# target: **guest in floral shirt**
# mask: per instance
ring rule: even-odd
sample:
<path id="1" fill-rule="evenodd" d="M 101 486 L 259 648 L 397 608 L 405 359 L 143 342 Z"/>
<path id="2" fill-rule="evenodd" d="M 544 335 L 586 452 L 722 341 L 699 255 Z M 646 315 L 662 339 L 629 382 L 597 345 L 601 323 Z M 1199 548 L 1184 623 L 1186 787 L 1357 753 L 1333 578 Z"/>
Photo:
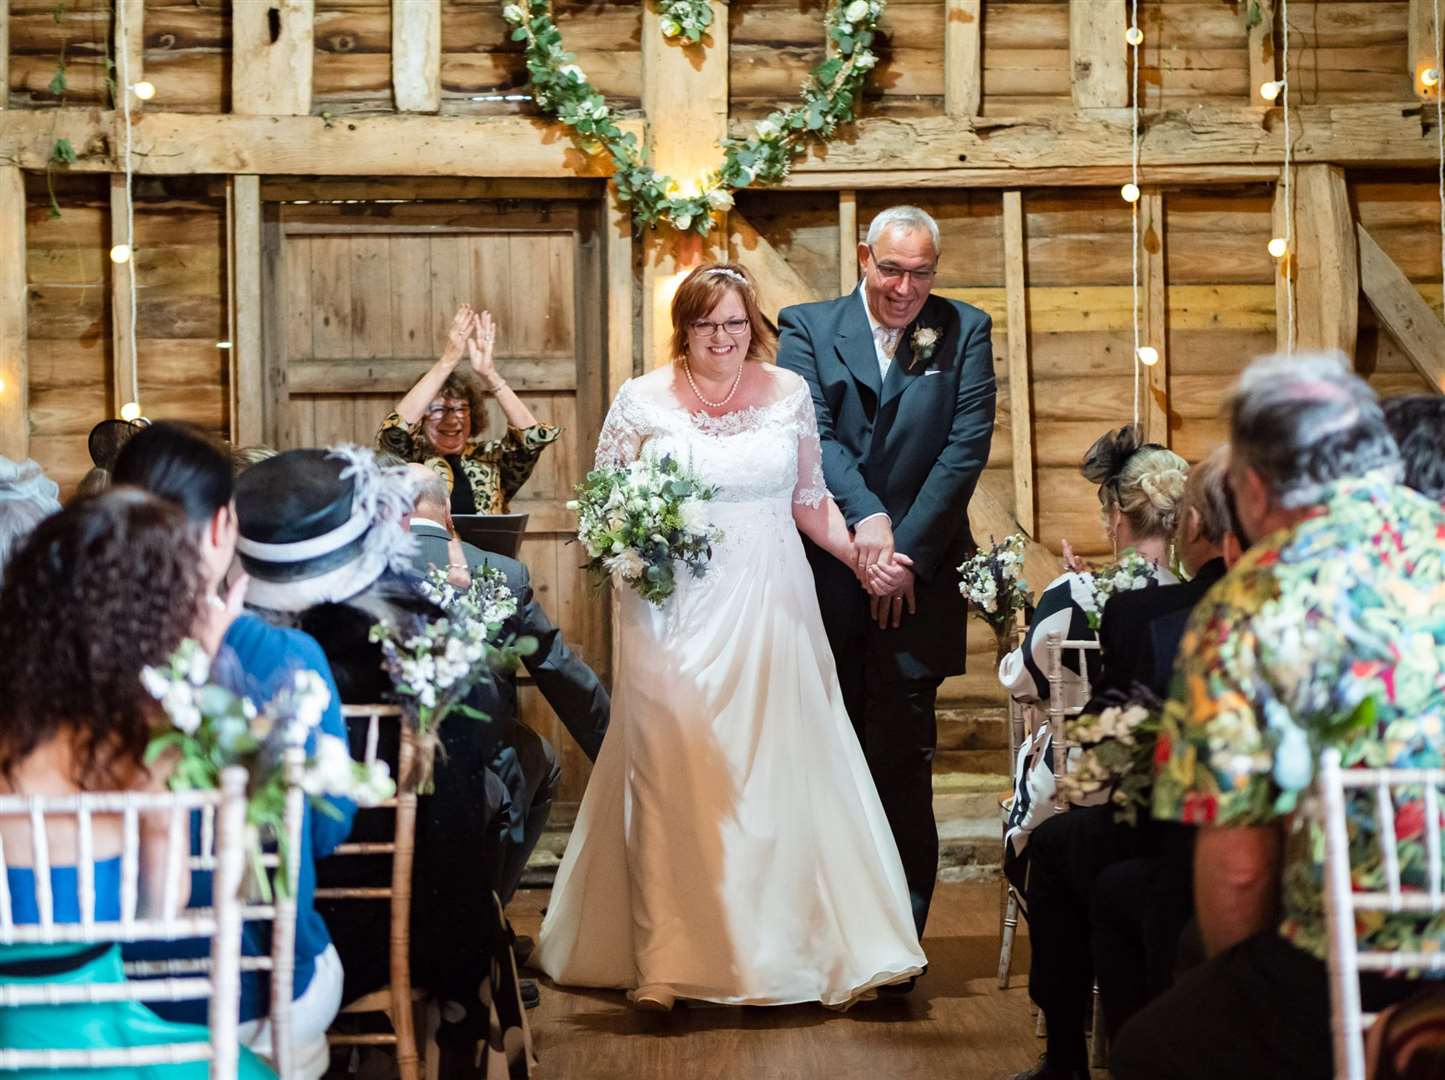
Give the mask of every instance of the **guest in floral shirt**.
<path id="1" fill-rule="evenodd" d="M 1208 959 L 1124 1028 L 1114 1049 L 1117 1078 L 1322 1077 L 1332 1075 L 1323 911 L 1322 834 L 1302 805 L 1322 748 L 1339 747 L 1347 765 L 1439 767 L 1445 745 L 1445 514 L 1439 504 L 1399 485 L 1400 456 L 1372 392 L 1334 357 L 1262 360 L 1246 372 L 1232 402 L 1230 479 L 1241 526 L 1254 545 L 1195 610 L 1187 630 L 1156 751 L 1155 816 L 1198 826 L 1194 899 Z M 1430 950 L 1445 948 L 1445 925 L 1381 913 L 1360 928 L 1373 947 Z M 1379 880 L 1373 822 L 1367 811 L 1352 817 L 1352 861 L 1357 881 Z M 1396 810 L 1403 864 L 1423 884 L 1422 817 L 1418 803 Z M 1361 985 L 1367 1011 L 1409 994 L 1409 980 L 1369 977 Z"/>
<path id="2" fill-rule="evenodd" d="M 401 400 L 396 410 L 385 418 L 378 436 L 378 447 L 409 462 L 425 463 L 446 481 L 454 514 L 505 513 L 512 498 L 528 480 L 544 448 L 560 436 L 559 428 L 539 422 L 496 371 L 494 360 L 495 327 L 489 312 L 478 313 L 465 304 L 455 317 L 443 355 Z M 486 394 L 494 397 L 506 418 L 508 429 L 503 440 L 483 439 Z M 469 358 L 472 373 L 457 369 L 464 354 Z"/>

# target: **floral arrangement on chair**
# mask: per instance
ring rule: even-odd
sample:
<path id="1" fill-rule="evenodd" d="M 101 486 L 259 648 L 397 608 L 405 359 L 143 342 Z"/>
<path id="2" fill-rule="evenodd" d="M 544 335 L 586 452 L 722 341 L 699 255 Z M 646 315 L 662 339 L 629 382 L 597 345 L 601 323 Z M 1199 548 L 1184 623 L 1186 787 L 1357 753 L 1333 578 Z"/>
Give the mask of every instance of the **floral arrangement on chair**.
<path id="1" fill-rule="evenodd" d="M 262 841 L 268 836 L 276 841 L 280 858 L 278 889 L 286 889 L 289 854 L 285 824 L 287 782 L 284 751 L 304 744 L 330 703 L 330 691 L 323 678 L 311 670 L 301 670 L 260 709 L 250 699 L 211 682 L 211 659 L 198 643 L 187 638 L 164 665 L 143 668 L 140 677 L 145 690 L 161 704 L 170 724 L 153 732 L 143 759 L 148 766 L 166 757 L 171 768 L 168 784 L 172 790 L 209 790 L 219 787 L 222 770 L 235 764 L 246 768 L 249 776 L 246 823 L 251 842 L 255 883 L 265 899 L 270 899 L 270 884 L 260 861 Z M 363 806 L 373 805 L 391 796 L 395 789 L 384 761 L 368 767 L 354 761 L 344 740 L 316 730 L 316 752 L 306 760 L 301 786 L 315 801 L 326 795 L 350 799 Z M 331 807 L 317 801 L 319 812 L 335 813 Z"/>
<path id="2" fill-rule="evenodd" d="M 1122 694 L 1116 691 L 1107 696 L 1108 705 L 1096 713 L 1084 713 L 1066 723 L 1070 743 L 1080 746 L 1080 753 L 1060 780 L 1061 793 L 1069 802 L 1078 802 L 1107 789 L 1118 821 L 1132 826 L 1137 823 L 1140 809 L 1148 810 L 1153 781 L 1153 765 L 1162 712 L 1162 703 L 1146 687 L 1136 686 L 1132 693 Z"/>
<path id="3" fill-rule="evenodd" d="M 723 533 L 708 523 L 704 504 L 715 496 L 715 489 L 702 483 L 669 455 L 654 461 L 639 458 L 626 466 L 594 469 L 577 488 L 577 497 L 566 505 L 579 513 L 578 537 L 590 557 L 585 569 L 601 580 L 612 579 L 630 584 L 646 601 L 659 606 L 676 591 L 676 564 L 681 563 L 696 579 L 705 576 L 713 545 L 723 540 Z"/>
<path id="4" fill-rule="evenodd" d="M 1020 533 L 1016 533 L 999 542 L 992 542 L 988 550 L 981 550 L 957 568 L 960 575 L 959 590 L 970 603 L 972 613 L 986 623 L 994 633 L 999 662 L 1011 649 L 1010 635 L 1016 623 L 1016 615 L 1027 608 L 1033 599 L 1023 575 L 1025 537 Z"/>
<path id="5" fill-rule="evenodd" d="M 1109 598 L 1118 593 L 1147 587 L 1156 583 L 1155 573 L 1158 565 L 1132 548 L 1123 552 L 1114 563 L 1089 571 L 1084 577 L 1091 587 L 1084 603 L 1086 618 L 1090 629 L 1097 631 L 1101 623 L 1103 610 Z"/>

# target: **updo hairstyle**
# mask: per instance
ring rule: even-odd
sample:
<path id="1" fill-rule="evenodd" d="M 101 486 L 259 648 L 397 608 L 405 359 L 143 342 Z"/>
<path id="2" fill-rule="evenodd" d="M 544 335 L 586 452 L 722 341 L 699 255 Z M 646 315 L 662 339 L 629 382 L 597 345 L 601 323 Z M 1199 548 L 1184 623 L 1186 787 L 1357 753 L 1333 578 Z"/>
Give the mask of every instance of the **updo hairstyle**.
<path id="1" fill-rule="evenodd" d="M 1188 474 L 1188 463 L 1181 457 L 1159 444 L 1142 444 L 1138 425 L 1128 425 L 1102 436 L 1086 452 L 1080 468 L 1085 477 L 1099 486 L 1098 495 L 1106 523 L 1114 508 L 1119 509 L 1137 539 L 1170 538 L 1174 533 Z"/>

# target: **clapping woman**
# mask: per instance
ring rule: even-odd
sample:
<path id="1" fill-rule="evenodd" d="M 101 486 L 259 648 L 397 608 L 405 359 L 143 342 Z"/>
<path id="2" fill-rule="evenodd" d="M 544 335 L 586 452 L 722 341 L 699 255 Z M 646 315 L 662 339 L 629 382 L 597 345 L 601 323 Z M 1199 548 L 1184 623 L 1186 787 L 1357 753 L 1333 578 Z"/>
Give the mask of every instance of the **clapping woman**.
<path id="1" fill-rule="evenodd" d="M 378 436 L 378 447 L 410 462 L 423 462 L 440 474 L 448 484 L 453 514 L 505 513 L 512 497 L 527 481 L 543 449 L 560 436 L 560 429 L 538 421 L 498 372 L 494 360 L 496 328 L 490 313 L 463 304 L 454 318 L 443 354 L 402 399 L 395 412 L 386 416 Z M 485 439 L 485 397 L 493 396 L 507 421 L 508 429 L 503 439 Z M 459 366 L 464 355 L 469 359 L 470 372 Z"/>

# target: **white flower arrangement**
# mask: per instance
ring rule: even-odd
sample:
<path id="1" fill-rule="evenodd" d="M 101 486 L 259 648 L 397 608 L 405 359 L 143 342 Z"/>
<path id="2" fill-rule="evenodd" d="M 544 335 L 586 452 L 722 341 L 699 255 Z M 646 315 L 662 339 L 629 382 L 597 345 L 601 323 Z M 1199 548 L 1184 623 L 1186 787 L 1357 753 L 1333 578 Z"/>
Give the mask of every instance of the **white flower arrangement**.
<path id="1" fill-rule="evenodd" d="M 1061 794 L 1071 802 L 1082 802 L 1107 789 L 1118 820 L 1131 825 L 1136 824 L 1140 809 L 1147 809 L 1152 788 L 1154 750 L 1160 726 L 1161 702 L 1140 686 L 1134 696 L 1116 695 L 1118 701 L 1095 713 L 1086 713 L 1066 723 L 1069 741 L 1080 745 L 1080 751 L 1060 781 Z"/>
<path id="2" fill-rule="evenodd" d="M 628 584 L 651 603 L 661 605 L 676 589 L 676 565 L 681 562 L 696 578 L 705 575 L 713 544 L 722 541 L 722 532 L 709 524 L 706 504 L 716 492 L 683 469 L 671 456 L 657 460 L 637 459 L 627 466 L 594 470 L 577 489 L 577 498 L 566 504 L 579 515 L 578 538 L 588 553 L 587 569 L 596 576 Z"/>
<path id="3" fill-rule="evenodd" d="M 910 360 L 910 369 L 919 364 L 926 364 L 930 362 L 941 338 L 940 332 L 937 328 L 920 326 L 914 329 L 910 339 L 912 354 Z"/>
<path id="4" fill-rule="evenodd" d="M 1015 616 L 1030 604 L 1032 597 L 1023 575 L 1025 537 L 1021 533 L 1014 534 L 976 554 L 957 568 L 960 575 L 959 590 L 971 605 L 972 613 L 988 624 L 994 633 L 1000 657 L 1007 651 L 1007 638 L 1015 622 Z"/>
<path id="5" fill-rule="evenodd" d="M 1145 588 L 1157 584 L 1158 565 L 1132 548 L 1122 553 L 1114 563 L 1100 569 L 1089 571 L 1084 576 L 1086 587 L 1081 602 L 1089 628 L 1097 631 L 1101 625 L 1103 610 L 1109 598 L 1117 593 Z"/>

